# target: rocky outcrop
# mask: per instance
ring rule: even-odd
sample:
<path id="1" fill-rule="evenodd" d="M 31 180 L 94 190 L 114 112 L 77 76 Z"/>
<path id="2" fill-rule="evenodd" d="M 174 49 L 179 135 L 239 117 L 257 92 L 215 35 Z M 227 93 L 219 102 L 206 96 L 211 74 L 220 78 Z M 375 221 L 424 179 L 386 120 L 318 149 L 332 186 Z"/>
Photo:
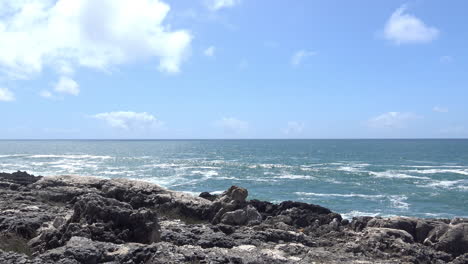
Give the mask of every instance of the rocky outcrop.
<path id="1" fill-rule="evenodd" d="M 468 219 L 423 219 L 403 217 L 382 218 L 378 217 L 356 217 L 351 222 L 326 208 L 317 205 L 288 201 L 277 204 L 256 200 L 248 200 L 248 190 L 234 185 L 220 195 L 203 194 L 198 197 L 165 189 L 153 184 L 140 181 L 71 176 L 35 177 L 23 172 L 12 173 L 0 173 L 0 263 L 166 263 L 429 263 L 468 263 Z"/>

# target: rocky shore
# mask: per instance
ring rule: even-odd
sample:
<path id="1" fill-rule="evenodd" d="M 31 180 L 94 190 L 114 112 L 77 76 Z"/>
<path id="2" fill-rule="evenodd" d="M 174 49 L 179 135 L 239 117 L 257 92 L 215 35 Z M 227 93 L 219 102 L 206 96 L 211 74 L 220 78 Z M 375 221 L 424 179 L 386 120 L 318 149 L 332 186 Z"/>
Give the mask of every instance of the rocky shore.
<path id="1" fill-rule="evenodd" d="M 0 263 L 61 263 L 65 264 L 90 263 L 270 263 L 468 263 L 468 219 L 439 219 L 359 217 L 349 221 L 328 209 L 317 205 L 288 201 L 279 204 L 247 199 L 248 191 L 240 187 L 232 186 L 221 195 L 201 194 L 199 198 L 184 193 L 171 191 L 150 183 L 121 179 L 108 179 L 72 176 L 36 177 L 23 172 L 12 173 L 0 173 Z"/>

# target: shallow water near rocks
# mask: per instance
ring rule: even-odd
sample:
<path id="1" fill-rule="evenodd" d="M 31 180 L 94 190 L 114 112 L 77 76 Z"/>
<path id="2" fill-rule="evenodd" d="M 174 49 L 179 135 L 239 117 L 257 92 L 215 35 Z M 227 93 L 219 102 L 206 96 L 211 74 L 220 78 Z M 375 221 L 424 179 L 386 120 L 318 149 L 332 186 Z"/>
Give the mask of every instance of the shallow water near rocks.
<path id="1" fill-rule="evenodd" d="M 349 218 L 355 215 L 398 215 L 424 217 L 468 217 L 468 140 L 433 140 L 165 140 L 143 141 L 0 141 L 0 171 L 9 172 L 24 170 L 36 175 L 50 175 L 65 174 L 98 176 L 110 178 L 121 177 L 146 180 L 174 190 L 184 191 L 196 194 L 205 191 L 218 193 L 232 185 L 238 185 L 249 189 L 250 197 L 274 202 L 293 200 L 318 204 L 340 213 Z"/>

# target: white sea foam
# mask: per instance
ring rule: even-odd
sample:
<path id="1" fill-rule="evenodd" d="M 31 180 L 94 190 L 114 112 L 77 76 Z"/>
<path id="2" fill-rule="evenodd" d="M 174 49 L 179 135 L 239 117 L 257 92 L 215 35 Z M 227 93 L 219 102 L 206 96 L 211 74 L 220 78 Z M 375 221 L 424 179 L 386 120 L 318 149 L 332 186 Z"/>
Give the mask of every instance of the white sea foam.
<path id="1" fill-rule="evenodd" d="M 398 171 L 389 170 L 391 171 L 376 172 L 370 171 L 369 174 L 378 178 L 390 178 L 409 179 L 419 179 L 428 180 L 431 178 L 419 176 L 414 176 L 402 173 Z"/>
<path id="2" fill-rule="evenodd" d="M 427 169 L 423 170 L 408 170 L 408 172 L 422 174 L 432 174 L 449 173 L 465 175 L 468 175 L 468 169 Z"/>
<path id="3" fill-rule="evenodd" d="M 329 164 L 326 163 L 316 163 L 316 164 L 300 165 L 301 168 L 311 168 L 319 166 L 325 166 Z"/>
<path id="4" fill-rule="evenodd" d="M 135 171 L 123 170 L 119 170 L 121 171 L 102 171 L 98 172 L 101 174 L 110 175 L 120 175 L 133 176 L 137 175 L 137 172 Z"/>
<path id="5" fill-rule="evenodd" d="M 260 168 L 272 169 L 279 168 L 292 168 L 293 166 L 282 164 L 251 164 L 246 167 L 253 169 Z"/>
<path id="6" fill-rule="evenodd" d="M 428 184 L 424 185 L 420 185 L 420 187 L 440 188 L 447 189 L 453 189 L 468 190 L 468 179 L 465 179 L 461 180 L 448 180 L 434 181 Z"/>
<path id="7" fill-rule="evenodd" d="M 362 170 L 359 170 L 361 169 L 356 167 L 350 166 L 342 166 L 338 168 L 335 170 L 341 171 L 354 173 L 358 172 L 362 172 Z"/>
<path id="8" fill-rule="evenodd" d="M 356 197 L 366 199 L 374 199 L 385 198 L 385 196 L 383 195 L 376 195 L 356 194 L 345 194 L 325 193 L 321 193 L 303 192 L 295 192 L 296 195 L 301 196 L 308 196 L 327 197 Z"/>
<path id="9" fill-rule="evenodd" d="M 190 168 L 197 169 L 195 168 L 202 169 L 218 169 L 221 167 L 207 166 L 191 166 L 193 167 L 188 167 L 186 168 Z"/>
<path id="10" fill-rule="evenodd" d="M 69 173 L 73 173 L 81 169 L 75 165 L 71 164 L 60 164 L 58 165 L 54 165 L 50 167 L 55 168 L 61 169 L 65 172 Z"/>
<path id="11" fill-rule="evenodd" d="M 279 180 L 272 178 L 261 178 L 250 177 L 241 179 L 240 180 L 250 181 L 261 182 L 276 182 Z M 217 177 L 216 179 L 218 179 Z"/>
<path id="12" fill-rule="evenodd" d="M 164 169 L 169 168 L 176 168 L 181 166 L 181 164 L 169 163 L 161 163 L 157 164 L 147 164 L 142 166 L 142 167 L 149 168 L 160 168 Z"/>
<path id="13" fill-rule="evenodd" d="M 209 177 L 207 178 L 211 177 L 219 175 L 220 174 L 216 171 L 212 170 L 205 171 L 199 170 L 194 170 L 190 172 L 193 174 L 197 174 L 205 176 L 203 177 Z"/>
<path id="14" fill-rule="evenodd" d="M 345 219 L 351 220 L 353 217 L 364 216 L 368 216 L 375 217 L 380 215 L 380 213 L 360 212 L 362 211 L 360 211 L 354 210 L 347 213 L 342 213 L 341 216 Z"/>
<path id="15" fill-rule="evenodd" d="M 405 202 L 408 198 L 407 196 L 401 195 L 392 195 L 388 197 L 392 205 L 392 207 L 400 209 L 408 210 L 410 205 L 409 203 Z"/>
<path id="16" fill-rule="evenodd" d="M 432 166 L 426 165 L 404 165 L 400 167 L 417 168 L 467 168 L 467 166 L 453 165 L 436 165 Z"/>
<path id="17" fill-rule="evenodd" d="M 17 164 L 9 163 L 0 163 L 0 167 L 12 167 L 17 166 Z"/>
<path id="18" fill-rule="evenodd" d="M 239 178 L 234 177 L 230 176 L 232 177 L 224 176 L 220 176 L 222 177 L 216 177 L 212 179 L 219 180 L 238 180 Z"/>
<path id="19" fill-rule="evenodd" d="M 75 159 L 111 159 L 114 157 L 108 156 L 90 155 L 83 154 L 83 155 L 76 154 L 74 155 L 69 155 L 65 154 L 63 155 L 31 155 L 26 157 L 31 158 L 56 158 Z"/>
<path id="20" fill-rule="evenodd" d="M 434 218 L 445 216 L 443 215 L 445 214 L 435 213 L 425 213 L 423 214 L 429 217 Z"/>
<path id="21" fill-rule="evenodd" d="M 336 184 L 343 184 L 345 183 L 334 179 L 326 178 L 327 179 L 323 179 L 323 181 Z M 353 183 L 359 185 L 361 184 L 359 183 Z"/>
<path id="22" fill-rule="evenodd" d="M 168 188 L 176 186 L 178 186 L 190 183 L 197 183 L 200 181 L 196 179 L 189 180 L 181 175 L 172 175 L 174 176 L 158 177 L 150 177 L 143 179 L 145 180 L 154 183 L 163 187 Z"/>
<path id="23" fill-rule="evenodd" d="M 116 175 L 123 174 L 122 172 L 118 171 L 102 171 L 99 173 L 109 175 Z"/>
<path id="24" fill-rule="evenodd" d="M 26 156 L 29 154 L 11 154 L 9 155 L 0 155 L 0 158 L 5 158 L 20 157 Z"/>
<path id="25" fill-rule="evenodd" d="M 315 179 L 315 177 L 307 175 L 299 175 L 287 174 L 285 175 L 276 176 L 273 178 L 284 179 L 291 179 L 295 180 L 300 179 Z"/>
<path id="26" fill-rule="evenodd" d="M 302 167 L 301 166 L 300 170 L 304 171 L 308 171 L 317 172 L 321 170 L 318 168 L 303 167 Z"/>

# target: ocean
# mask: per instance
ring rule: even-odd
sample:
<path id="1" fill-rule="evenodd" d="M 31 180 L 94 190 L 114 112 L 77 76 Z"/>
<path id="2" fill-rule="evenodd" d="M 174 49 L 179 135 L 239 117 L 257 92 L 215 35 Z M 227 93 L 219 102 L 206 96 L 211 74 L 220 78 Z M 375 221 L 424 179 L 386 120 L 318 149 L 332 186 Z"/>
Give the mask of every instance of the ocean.
<path id="1" fill-rule="evenodd" d="M 322 205 L 349 218 L 359 215 L 382 216 L 407 216 L 444 218 L 468 217 L 468 140 L 411 139 L 403 140 L 377 140 L 147 140 L 113 140 L 0 141 L 0 171 L 9 172 L 20 170 L 37 175 L 55 175 L 98 176 L 108 178 L 122 177 L 147 181 L 175 190 L 187 192 L 196 195 L 204 191 L 220 193 L 233 185 L 245 187 L 249 192 L 249 198 L 277 202 L 292 200 Z"/>

